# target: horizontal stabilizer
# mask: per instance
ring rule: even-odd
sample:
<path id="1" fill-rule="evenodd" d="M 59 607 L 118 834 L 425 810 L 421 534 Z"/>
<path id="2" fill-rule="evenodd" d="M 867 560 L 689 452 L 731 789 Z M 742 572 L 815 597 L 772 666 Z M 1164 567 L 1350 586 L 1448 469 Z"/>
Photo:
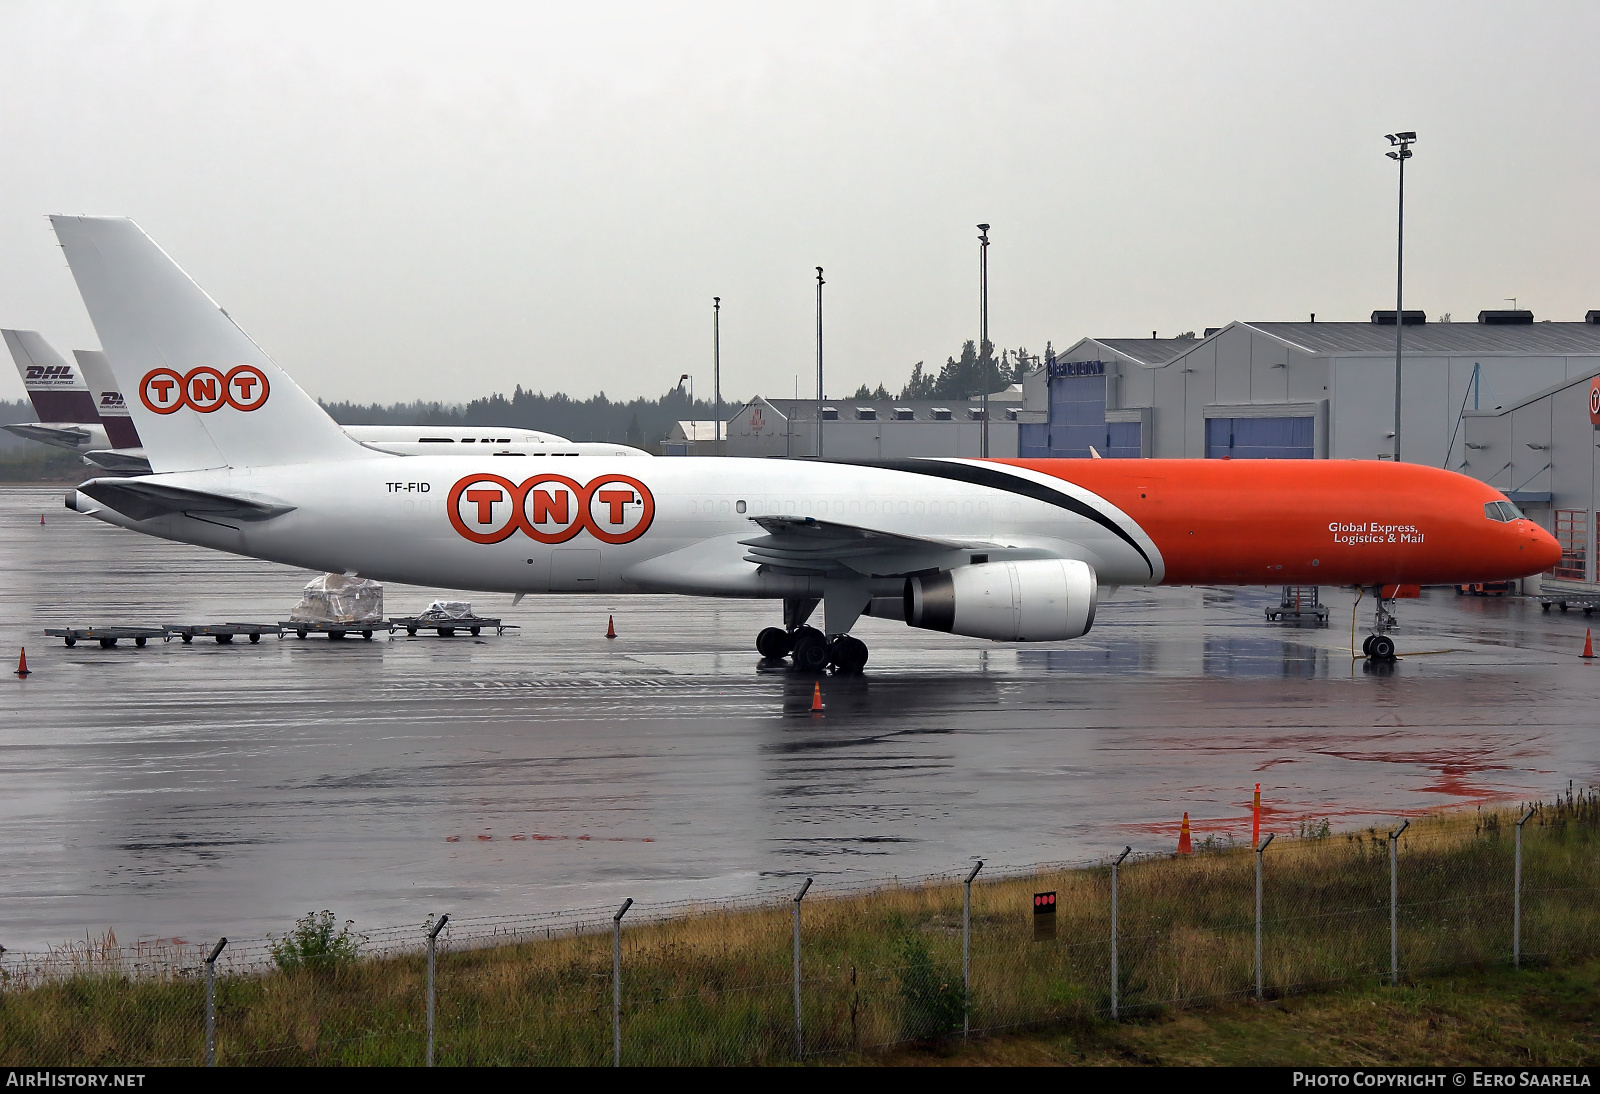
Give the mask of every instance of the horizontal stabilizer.
<path id="1" fill-rule="evenodd" d="M 78 487 L 79 491 L 135 522 L 180 512 L 206 517 L 224 518 L 250 522 L 268 520 L 292 511 L 296 507 L 262 500 L 215 494 L 170 486 L 146 481 L 93 479 Z"/>

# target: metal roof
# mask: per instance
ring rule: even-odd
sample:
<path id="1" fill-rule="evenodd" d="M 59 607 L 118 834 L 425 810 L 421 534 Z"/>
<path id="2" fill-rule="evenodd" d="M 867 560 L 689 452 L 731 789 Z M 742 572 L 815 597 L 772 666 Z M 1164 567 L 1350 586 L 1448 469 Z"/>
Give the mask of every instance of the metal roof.
<path id="1" fill-rule="evenodd" d="M 1464 355 L 1477 353 L 1504 356 L 1600 355 L 1600 324 L 1576 322 L 1536 322 L 1530 325 L 1494 325 L 1467 322 L 1459 323 L 1431 323 L 1403 328 L 1403 351 L 1409 355 Z M 1356 322 L 1253 322 L 1242 324 L 1322 355 L 1358 354 L 1367 355 L 1394 354 L 1395 326 Z"/>
<path id="2" fill-rule="evenodd" d="M 1149 365 L 1159 365 L 1175 359 L 1199 344 L 1200 338 L 1178 339 L 1144 339 L 1094 338 L 1094 342 L 1117 353 Z M 1058 355 L 1057 360 L 1072 360 L 1077 356 Z"/>

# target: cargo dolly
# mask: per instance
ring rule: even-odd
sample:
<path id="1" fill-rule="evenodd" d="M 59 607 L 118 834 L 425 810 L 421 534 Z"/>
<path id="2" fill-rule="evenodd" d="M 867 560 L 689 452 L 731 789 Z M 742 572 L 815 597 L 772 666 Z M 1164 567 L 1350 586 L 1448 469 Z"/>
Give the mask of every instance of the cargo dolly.
<path id="1" fill-rule="evenodd" d="M 393 628 L 389 622 L 381 620 L 352 622 L 325 622 L 283 621 L 278 624 L 280 639 L 291 633 L 302 639 L 313 633 L 327 635 L 330 640 L 341 640 L 350 635 L 357 635 L 370 640 L 375 632 L 389 633 Z"/>
<path id="2" fill-rule="evenodd" d="M 475 637 L 484 629 L 493 629 L 497 636 L 502 635 L 507 628 L 516 626 L 504 624 L 501 619 L 473 615 L 447 619 L 420 617 L 403 617 L 389 620 L 389 625 L 397 629 L 404 629 L 409 636 L 416 636 L 419 630 L 434 630 L 441 637 L 451 637 L 459 630 L 465 630 Z"/>
<path id="3" fill-rule="evenodd" d="M 1600 609 L 1600 596 L 1590 594 L 1576 593 L 1578 594 L 1542 595 L 1538 597 L 1542 611 L 1547 613 L 1554 604 L 1563 614 L 1571 608 L 1581 608 L 1585 616 L 1589 616 L 1595 611 Z"/>
<path id="4" fill-rule="evenodd" d="M 122 639 L 132 640 L 137 647 L 144 647 L 149 639 L 159 638 L 166 642 L 171 637 L 165 627 L 143 627 L 109 626 L 108 627 L 64 628 L 47 628 L 44 633 L 48 636 L 63 638 L 67 647 L 73 647 L 80 641 L 98 641 L 102 648 L 113 648 Z"/>
<path id="5" fill-rule="evenodd" d="M 1330 610 L 1319 602 L 1319 586 L 1282 586 L 1280 604 L 1265 608 L 1265 615 L 1269 621 L 1288 619 L 1300 620 L 1310 618 L 1318 625 L 1326 625 Z"/>
<path id="6" fill-rule="evenodd" d="M 189 644 L 197 637 L 213 637 L 218 644 L 229 644 L 238 636 L 248 636 L 250 643 L 258 643 L 263 635 L 281 636 L 281 626 L 277 624 L 241 623 L 225 623 L 197 625 L 169 625 L 165 628 L 169 635 L 179 637 L 184 644 Z"/>

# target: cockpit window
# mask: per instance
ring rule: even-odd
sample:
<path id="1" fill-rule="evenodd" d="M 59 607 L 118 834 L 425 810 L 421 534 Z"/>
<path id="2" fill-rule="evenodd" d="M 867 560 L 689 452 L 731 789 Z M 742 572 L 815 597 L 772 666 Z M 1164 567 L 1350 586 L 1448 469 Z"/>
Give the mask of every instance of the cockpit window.
<path id="1" fill-rule="evenodd" d="M 1511 503 L 1507 501 L 1493 501 L 1485 504 L 1485 514 L 1489 519 L 1501 522 L 1508 522 L 1519 519 L 1526 519 L 1522 513 Z"/>

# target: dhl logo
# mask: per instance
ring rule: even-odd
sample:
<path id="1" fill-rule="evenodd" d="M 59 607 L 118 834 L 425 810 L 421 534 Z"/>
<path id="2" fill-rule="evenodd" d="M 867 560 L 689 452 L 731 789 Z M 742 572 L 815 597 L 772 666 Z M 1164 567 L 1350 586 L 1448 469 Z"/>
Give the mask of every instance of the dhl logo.
<path id="1" fill-rule="evenodd" d="M 211 413 L 226 405 L 240 411 L 249 412 L 260 408 L 267 401 L 270 387 L 264 372 L 256 366 L 242 363 L 225 373 L 209 366 L 199 366 L 182 375 L 170 368 L 157 368 L 145 374 L 140 383 L 139 397 L 146 408 L 157 414 L 170 414 L 187 407 L 201 413 Z"/>
<path id="2" fill-rule="evenodd" d="M 49 366 L 30 365 L 26 367 L 25 381 L 63 380 L 69 382 L 74 378 L 71 365 Z"/>
<path id="3" fill-rule="evenodd" d="M 554 544 L 569 541 L 585 530 L 602 543 L 623 545 L 645 534 L 654 519 L 655 505 L 652 495 L 641 481 L 626 475 L 603 475 L 583 485 L 564 475 L 545 472 L 517 484 L 494 474 L 474 474 L 458 480 L 448 494 L 447 514 L 458 534 L 475 543 L 490 544 L 504 541 L 519 530 L 539 543 Z"/>
<path id="4" fill-rule="evenodd" d="M 100 394 L 100 407 L 115 409 L 124 407 L 125 403 L 122 394 L 118 391 L 107 391 Z"/>

